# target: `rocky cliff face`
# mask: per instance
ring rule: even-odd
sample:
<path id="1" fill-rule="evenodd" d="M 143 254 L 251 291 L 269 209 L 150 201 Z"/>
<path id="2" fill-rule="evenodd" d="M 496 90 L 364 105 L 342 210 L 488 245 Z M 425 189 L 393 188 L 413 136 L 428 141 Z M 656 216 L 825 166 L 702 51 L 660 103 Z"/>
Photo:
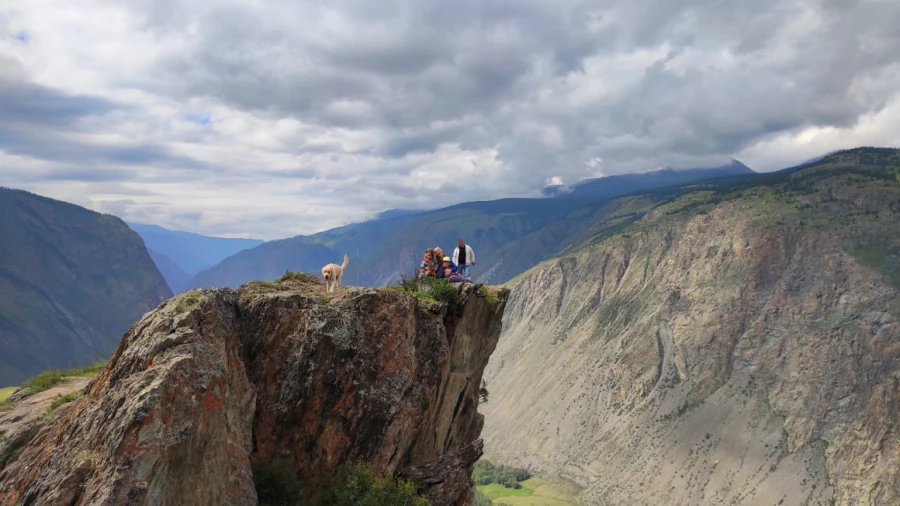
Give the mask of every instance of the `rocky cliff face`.
<path id="1" fill-rule="evenodd" d="M 751 188 L 740 198 L 712 205 L 704 214 L 677 214 L 671 205 L 648 214 L 641 227 L 575 254 L 534 268 L 515 288 L 506 311 L 504 333 L 486 374 L 492 401 L 486 405 L 485 453 L 495 460 L 569 478 L 585 487 L 583 495 L 587 504 L 796 505 L 900 504 L 900 294 L 892 274 L 900 261 L 895 254 L 900 197 L 897 186 L 883 179 L 868 181 L 854 174 L 852 184 L 812 185 L 785 198 Z"/>
<path id="2" fill-rule="evenodd" d="M 125 335 L 107 367 L 74 402 L 60 407 L 52 416 L 12 434 L 0 451 L 0 504 L 107 505 L 132 504 L 257 504 L 253 470 L 262 464 L 277 462 L 298 478 L 307 494 L 324 478 L 346 463 L 363 462 L 379 474 L 415 475 L 431 485 L 427 492 L 433 504 L 462 505 L 472 501 L 471 465 L 479 455 L 483 417 L 476 411 L 482 372 L 496 344 L 508 290 L 498 290 L 492 298 L 479 298 L 464 290 L 457 311 L 392 289 L 372 290 L 346 288 L 338 295 L 325 294 L 318 281 L 246 284 L 236 292 L 226 289 L 185 292 L 146 315 Z M 452 461 L 455 467 L 436 465 Z"/>

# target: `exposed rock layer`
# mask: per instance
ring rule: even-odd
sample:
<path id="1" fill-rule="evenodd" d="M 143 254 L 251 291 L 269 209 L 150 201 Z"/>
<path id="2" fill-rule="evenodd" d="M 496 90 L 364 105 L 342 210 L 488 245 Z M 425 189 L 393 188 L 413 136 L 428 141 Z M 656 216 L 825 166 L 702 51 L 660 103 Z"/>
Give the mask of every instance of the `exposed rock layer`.
<path id="1" fill-rule="evenodd" d="M 13 435 L 0 452 L 0 504 L 116 505 L 121 504 L 257 504 L 252 471 L 258 463 L 285 462 L 301 479 L 307 494 L 322 476 L 347 463 L 362 461 L 381 474 L 433 461 L 464 448 L 478 439 L 484 419 L 476 410 L 482 372 L 497 342 L 508 289 L 498 290 L 494 299 L 477 298 L 464 289 L 458 313 L 447 315 L 447 305 L 422 301 L 399 291 L 347 289 L 332 300 L 317 283 L 285 282 L 275 286 L 263 283 L 246 285 L 236 292 L 226 289 L 187 292 L 146 315 L 126 334 L 106 369 L 85 388 L 83 397 L 57 409 L 56 414 Z M 428 491 L 433 504 L 468 505 L 472 498 L 471 465 L 446 472 Z"/>
<path id="2" fill-rule="evenodd" d="M 752 219 L 755 208 L 742 200 L 720 204 L 708 214 L 685 219 L 658 220 L 633 236 L 620 236 L 597 247 L 535 268 L 515 289 L 505 316 L 505 330 L 486 374 L 492 400 L 484 409 L 488 422 L 484 432 L 486 455 L 499 461 L 569 478 L 584 486 L 587 504 L 731 504 L 840 505 L 900 503 L 900 335 L 898 290 L 879 273 L 857 262 L 840 235 L 829 231 L 764 225 Z"/>

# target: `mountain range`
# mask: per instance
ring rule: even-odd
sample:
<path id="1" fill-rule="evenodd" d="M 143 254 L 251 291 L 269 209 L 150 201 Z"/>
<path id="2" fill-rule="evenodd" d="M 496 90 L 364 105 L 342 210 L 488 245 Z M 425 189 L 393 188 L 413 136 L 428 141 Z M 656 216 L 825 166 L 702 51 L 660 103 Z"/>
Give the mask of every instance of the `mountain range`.
<path id="1" fill-rule="evenodd" d="M 414 272 L 426 247 L 440 246 L 449 254 L 455 246 L 457 238 L 462 238 L 474 247 L 477 263 L 474 277 L 485 282 L 499 283 L 507 280 L 539 261 L 560 253 L 588 230 L 598 234 L 624 225 L 638 218 L 647 203 L 682 190 L 679 185 L 700 180 L 725 180 L 754 177 L 759 175 L 738 161 L 724 166 L 704 169 L 676 170 L 669 169 L 641 174 L 620 175 L 585 181 L 553 198 L 514 198 L 466 203 L 429 211 L 396 211 L 384 213 L 377 219 L 334 229 L 316 234 L 274 241 L 243 251 L 196 275 L 185 284 L 187 288 L 223 286 L 234 287 L 255 279 L 276 279 L 287 271 L 318 272 L 323 264 L 340 260 L 346 252 L 350 258 L 350 264 L 344 274 L 344 283 L 365 286 L 381 286 L 396 282 Z M 640 196 L 605 207 L 615 197 L 649 191 L 656 190 L 653 196 Z M 609 219 L 599 224 L 595 218 L 600 214 L 609 215 Z"/>
<path id="2" fill-rule="evenodd" d="M 588 235 L 608 233 L 637 219 L 650 203 L 679 188 L 609 203 L 612 196 L 658 188 L 672 182 L 738 175 L 749 177 L 754 173 L 738 162 L 706 170 L 664 171 L 586 181 L 555 199 L 511 199 L 465 203 L 441 209 L 427 210 L 390 209 L 369 220 L 316 234 L 275 241 L 210 237 L 141 223 L 124 223 L 116 217 L 94 213 L 77 206 L 19 191 L 3 190 L 4 236 L 12 240 L 4 241 L 2 305 L 0 309 L 0 344 L 7 353 L 2 383 L 10 383 L 47 368 L 80 366 L 103 357 L 131 322 L 163 299 L 184 289 L 203 286 L 237 286 L 250 280 L 277 278 L 288 270 L 313 272 L 347 252 L 352 259 L 344 278 L 346 284 L 384 286 L 414 272 L 424 248 L 440 244 L 449 252 L 460 235 L 475 246 L 479 262 L 476 276 L 486 281 L 504 281 Z"/>
<path id="3" fill-rule="evenodd" d="M 258 357 L 262 337 L 273 346 L 296 346 L 298 332 L 325 332 L 313 342 L 336 347 L 316 360 L 332 360 L 361 329 L 405 343 L 416 335 L 393 330 L 400 324 L 421 328 L 399 309 L 427 303 L 435 323 L 449 316 L 432 297 L 404 286 L 379 291 L 398 306 L 384 305 L 365 290 L 353 287 L 339 295 L 281 294 L 286 283 L 318 285 L 317 280 L 297 274 L 272 283 L 287 270 L 317 273 L 322 264 L 351 256 L 344 285 L 385 286 L 413 273 L 425 247 L 440 245 L 450 252 L 458 236 L 475 246 L 478 279 L 508 286 L 501 337 L 482 352 L 490 356 L 482 385 L 485 453 L 490 460 L 569 480 L 581 489 L 584 504 L 900 504 L 900 187 L 900 149 L 862 148 L 841 151 L 774 173 L 756 174 L 737 162 L 705 171 L 661 171 L 635 176 L 612 176 L 557 190 L 554 197 L 471 202 L 429 211 L 389 210 L 373 220 L 315 234 L 256 244 L 226 243 L 242 249 L 197 274 L 183 286 L 236 286 L 252 281 L 235 293 L 225 289 L 185 293 L 155 311 L 154 326 L 134 325 L 122 343 L 121 364 L 107 368 L 70 413 L 85 433 L 98 438 L 94 421 L 110 419 L 106 404 L 84 412 L 92 401 L 102 398 L 169 403 L 169 396 L 128 396 L 115 382 L 136 373 L 158 388 L 154 353 L 168 358 L 172 373 L 206 392 L 202 406 L 216 411 L 224 405 L 176 348 L 199 327 L 235 328 L 208 342 L 231 340 L 231 352 L 214 345 L 229 370 L 243 371 L 238 354 L 258 363 L 260 379 L 284 361 Z M 187 273 L 177 247 L 163 254 L 159 229 L 143 228 L 144 239 L 119 219 L 21 191 L 1 190 L 0 199 L 0 361 L 0 386 L 43 368 L 76 365 L 107 357 L 128 326 L 172 294 L 159 272 Z M 459 375 L 469 340 L 484 330 L 474 322 L 455 329 L 457 351 L 427 369 L 473 391 L 481 375 Z M 53 445 L 28 447 L 21 470 L 45 458 Z M 427 413 L 432 399 L 413 395 L 403 406 L 409 413 Z M 73 470 L 64 466 L 40 484 L 46 493 Z M 63 449 L 68 462 L 82 469 L 83 447 Z M 360 327 L 340 315 L 347 310 L 373 320 Z M 483 314 L 498 301 L 487 297 L 471 313 Z M 255 327 L 235 323 L 253 313 L 264 323 Z M 186 397 L 174 397 L 183 414 L 195 413 Z M 218 378 L 218 386 L 236 382 L 243 372 Z M 482 420 L 470 406 L 462 409 L 480 429 Z M 263 431 L 281 427 L 264 413 Z M 283 397 L 275 396 L 265 409 L 282 409 Z M 177 340 L 152 330 L 177 328 Z M 397 403 L 386 403 L 375 414 L 393 413 Z M 69 425 L 54 422 L 54 432 L 63 435 Z M 307 367 L 331 375 L 314 359 Z M 215 354 L 191 352 L 202 363 Z M 141 355 L 140 367 L 124 366 Z M 385 450 L 386 459 L 407 457 Z M 298 434 L 312 434 L 300 423 Z"/>
<path id="4" fill-rule="evenodd" d="M 757 173 L 741 162 L 733 159 L 730 163 L 720 166 L 709 168 L 678 169 L 667 167 L 643 173 L 615 175 L 597 178 L 585 179 L 569 187 L 558 185 L 545 188 L 544 194 L 556 197 L 573 198 L 607 199 L 630 193 L 669 186 L 683 184 L 698 180 L 753 175 Z"/>
<path id="5" fill-rule="evenodd" d="M 16 190 L 0 188 L 0 336 L 0 386 L 12 384 L 46 369 L 81 366 L 107 358 L 127 329 L 146 311 L 153 308 L 172 294 L 150 257 L 140 237 L 115 216 L 97 213 L 75 205 Z"/>
<path id="6" fill-rule="evenodd" d="M 193 275 L 202 270 L 212 267 L 226 258 L 246 249 L 252 248 L 265 242 L 257 239 L 230 238 L 212 237 L 189 232 L 170 230 L 153 224 L 128 223 L 128 226 L 140 235 L 159 269 L 173 292 L 178 293 Z"/>

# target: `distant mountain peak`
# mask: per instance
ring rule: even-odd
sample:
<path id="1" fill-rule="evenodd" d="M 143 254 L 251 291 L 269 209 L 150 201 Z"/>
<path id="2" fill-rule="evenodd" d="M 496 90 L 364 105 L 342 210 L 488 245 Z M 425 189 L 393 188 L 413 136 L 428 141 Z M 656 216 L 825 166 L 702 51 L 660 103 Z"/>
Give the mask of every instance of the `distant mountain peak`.
<path id="1" fill-rule="evenodd" d="M 618 174 L 596 178 L 584 179 L 568 186 L 560 185 L 549 185 L 540 190 L 543 197 L 585 197 L 589 198 L 598 197 L 606 198 L 614 194 L 621 194 L 713 178 L 729 176 L 753 175 L 758 174 L 737 159 L 731 158 L 727 164 L 712 167 L 690 168 L 678 168 L 668 165 L 662 166 L 652 170 L 641 173 Z"/>
<path id="2" fill-rule="evenodd" d="M 545 186 L 541 191 L 542 196 L 549 197 L 554 197 L 566 192 L 569 191 L 568 186 L 560 184 Z"/>
<path id="3" fill-rule="evenodd" d="M 395 209 L 391 208 L 377 213 L 374 219 L 380 220 L 383 219 L 388 219 L 419 214 L 424 213 L 429 211 L 425 209 Z"/>
<path id="4" fill-rule="evenodd" d="M 192 232 L 168 228 L 155 224 L 144 223 L 127 221 L 126 224 L 131 228 L 137 232 L 147 231 L 162 232 L 187 236 L 191 236 L 199 238 L 228 240 L 245 241 L 250 241 L 260 243 L 265 241 L 261 239 L 253 238 L 231 237 L 213 236 Z"/>

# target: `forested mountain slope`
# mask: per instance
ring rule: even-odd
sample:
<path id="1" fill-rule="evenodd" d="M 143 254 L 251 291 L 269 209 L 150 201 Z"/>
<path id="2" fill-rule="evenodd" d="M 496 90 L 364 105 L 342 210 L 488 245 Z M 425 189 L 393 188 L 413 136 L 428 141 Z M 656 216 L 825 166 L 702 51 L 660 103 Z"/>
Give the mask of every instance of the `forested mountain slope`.
<path id="1" fill-rule="evenodd" d="M 0 330 L 0 386 L 14 384 L 29 376 L 46 369 L 79 366 L 107 358 L 127 329 L 146 311 L 155 307 L 171 293 L 148 253 L 140 237 L 116 217 L 93 212 L 78 206 L 16 190 L 0 189 Z"/>

